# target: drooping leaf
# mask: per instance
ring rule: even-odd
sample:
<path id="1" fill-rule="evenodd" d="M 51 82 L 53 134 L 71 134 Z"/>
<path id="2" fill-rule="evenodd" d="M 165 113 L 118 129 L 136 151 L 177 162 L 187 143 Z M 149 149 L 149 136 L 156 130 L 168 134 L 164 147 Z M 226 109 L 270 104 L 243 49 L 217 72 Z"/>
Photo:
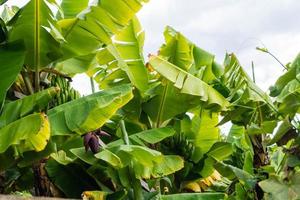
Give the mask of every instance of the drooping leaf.
<path id="1" fill-rule="evenodd" d="M 198 78 L 188 73 L 174 65 L 163 59 L 159 57 L 153 55 L 149 57 L 149 62 L 154 69 L 163 76 L 167 79 L 173 83 L 176 88 L 180 89 L 181 93 L 189 94 L 190 95 L 197 96 L 201 101 L 206 102 L 207 105 L 211 107 L 215 106 L 214 109 L 217 110 L 226 110 L 229 104 L 225 98 L 213 88 Z"/>
<path id="2" fill-rule="evenodd" d="M 22 152 L 33 150 L 37 151 L 42 151 L 46 146 L 50 137 L 50 129 L 48 120 L 45 115 L 40 113 L 35 113 L 37 114 L 32 114 L 22 118 L 9 124 L 5 126 L 0 129 L 0 153 L 4 152 L 12 145 L 16 145 L 19 151 Z"/>
<path id="3" fill-rule="evenodd" d="M 100 48 L 105 44 L 107 45 L 112 43 L 111 37 L 115 34 L 119 33 L 128 23 L 141 8 L 143 3 L 148 1 L 127 1 L 123 0 L 119 1 L 102 0 L 97 2 L 97 5 L 94 4 L 84 11 L 81 15 L 76 18 L 63 20 L 60 23 L 60 25 L 63 30 L 63 34 L 66 40 L 67 41 L 63 47 L 65 51 L 64 52 L 64 59 L 70 58 L 76 56 L 81 56 L 89 54 L 94 52 Z"/>
<path id="4" fill-rule="evenodd" d="M 103 149 L 101 152 L 96 154 L 95 157 L 97 158 L 105 161 L 111 165 L 116 168 L 122 168 L 123 166 L 123 164 L 121 160 L 117 155 L 110 151 L 106 149 Z"/>
<path id="5" fill-rule="evenodd" d="M 171 27 L 167 26 L 164 32 L 165 40 L 165 44 L 160 48 L 159 55 L 164 57 L 167 60 L 182 69 L 194 75 L 202 80 L 207 83 L 210 83 L 222 74 L 222 70 L 219 66 L 214 60 L 214 56 L 206 51 L 198 47 L 190 41 L 179 32 L 178 32 Z"/>
<path id="6" fill-rule="evenodd" d="M 119 33 L 115 35 L 113 43 L 106 48 L 97 53 L 97 59 L 101 65 L 105 64 L 107 68 L 117 63 L 118 69 L 114 69 L 113 71 L 118 70 L 122 70 L 126 72 L 126 77 L 119 73 L 120 76 L 116 77 L 116 79 L 129 79 L 139 90 L 144 91 L 148 88 L 148 76 L 143 57 L 143 52 L 142 50 L 144 42 L 144 33 L 138 20 L 135 16 L 125 28 Z M 102 81 L 106 81 L 111 75 L 112 69 L 110 69 L 105 71 L 105 76 L 99 80 L 100 88 Z M 111 80 L 110 85 L 113 85 L 115 80 Z M 106 73 L 108 71 L 111 73 Z"/>
<path id="7" fill-rule="evenodd" d="M 91 165 L 95 165 L 97 162 L 98 161 L 97 158 L 95 158 L 94 154 L 90 151 L 86 152 L 84 147 L 80 148 L 74 148 L 69 150 L 77 157 L 87 163 Z"/>
<path id="8" fill-rule="evenodd" d="M 19 39 L 24 40 L 26 48 L 26 53 L 25 64 L 29 67 L 33 69 L 40 68 L 44 67 L 61 56 L 61 53 L 59 47 L 59 43 L 56 39 L 53 34 L 55 33 L 59 33 L 54 19 L 53 13 L 49 6 L 51 3 L 46 0 L 31 0 L 23 7 L 21 13 L 17 17 L 16 22 L 14 23 L 10 32 L 9 39 L 11 41 L 17 40 Z"/>
<path id="9" fill-rule="evenodd" d="M 59 89 L 57 88 L 52 87 L 52 88 L 47 89 L 29 96 L 27 96 L 21 99 L 14 101 L 5 104 L 4 108 L 0 116 L 0 127 L 2 127 L 18 119 L 34 112 L 34 111 L 38 111 L 42 110 L 46 108 L 49 102 L 55 96 Z"/>
<path id="10" fill-rule="evenodd" d="M 240 64 L 238 60 L 234 54 L 227 54 L 224 61 L 225 69 L 224 73 L 222 77 L 222 81 L 226 88 L 230 91 L 227 98 L 232 104 L 232 111 L 227 113 L 221 122 L 223 123 L 231 119 L 232 122 L 239 125 L 248 125 L 251 121 L 257 124 L 263 121 L 270 121 L 274 119 L 275 112 L 277 114 L 277 108 L 273 104 L 269 96 L 260 89 L 251 79 L 244 70 Z"/>
<path id="11" fill-rule="evenodd" d="M 25 50 L 24 45 L 22 41 L 17 41 L 6 44 L 0 46 L 0 104 L 1 106 L 4 99 L 5 99 L 6 93 L 9 88 L 15 80 L 17 76 L 21 70 L 24 62 L 25 56 Z"/>
<path id="12" fill-rule="evenodd" d="M 249 173 L 243 170 L 231 165 L 222 163 L 222 164 L 225 168 L 226 169 L 234 173 L 237 178 L 238 178 L 241 183 L 245 185 L 249 188 L 251 189 L 254 188 L 257 181 L 255 177 Z"/>
<path id="13" fill-rule="evenodd" d="M 81 135 L 99 128 L 120 108 L 128 102 L 132 97 L 132 87 L 129 85 L 123 85 L 116 87 L 103 91 L 63 104 L 48 111 L 49 120 L 51 124 L 51 135 L 69 135 L 75 132 Z"/>

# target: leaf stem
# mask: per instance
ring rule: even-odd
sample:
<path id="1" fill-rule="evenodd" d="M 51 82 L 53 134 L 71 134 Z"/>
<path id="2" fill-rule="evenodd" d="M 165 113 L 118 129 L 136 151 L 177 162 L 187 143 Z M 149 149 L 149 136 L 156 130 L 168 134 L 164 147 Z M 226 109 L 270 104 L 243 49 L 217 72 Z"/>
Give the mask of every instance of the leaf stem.
<path id="1" fill-rule="evenodd" d="M 28 78 L 28 73 L 24 71 L 22 71 L 21 74 L 24 81 L 26 87 L 30 95 L 33 94 L 34 94 L 34 89 L 33 89 L 31 81 L 29 77 Z"/>
<path id="2" fill-rule="evenodd" d="M 90 77 L 90 81 L 92 93 L 94 94 L 95 92 L 95 86 L 94 82 L 93 77 Z"/>
<path id="3" fill-rule="evenodd" d="M 134 199 L 137 200 L 143 200 L 142 188 L 140 180 L 135 177 L 134 168 L 133 170 L 133 165 L 132 160 L 131 162 L 128 168 L 129 168 L 129 177 L 131 180 L 131 184 L 133 191 L 134 195 Z M 123 140 L 126 145 L 130 145 L 129 140 L 128 134 L 126 130 L 125 124 L 123 118 L 120 122 L 120 124 Z"/>

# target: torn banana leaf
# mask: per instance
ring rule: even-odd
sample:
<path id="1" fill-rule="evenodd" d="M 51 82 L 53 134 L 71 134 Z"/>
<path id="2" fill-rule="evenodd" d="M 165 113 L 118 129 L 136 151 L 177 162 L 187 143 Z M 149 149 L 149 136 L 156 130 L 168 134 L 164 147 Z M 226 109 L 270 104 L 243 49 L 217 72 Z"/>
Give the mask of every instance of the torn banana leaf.
<path id="1" fill-rule="evenodd" d="M 105 44 L 107 45 L 112 43 L 111 37 L 116 34 L 120 32 L 127 26 L 129 22 L 141 8 L 144 2 L 148 2 L 146 0 L 136 1 L 130 1 L 124 0 L 116 1 L 106 0 L 98 1 L 85 10 L 78 16 L 76 18 L 61 20 L 59 24 L 63 31 L 63 35 L 66 41 L 67 42 L 63 45 L 64 53 L 64 60 L 76 56 L 81 56 L 89 54 L 96 51 L 100 48 Z"/>
<path id="2" fill-rule="evenodd" d="M 51 124 L 51 132 L 52 136 L 61 135 L 69 135 L 75 133 L 81 135 L 99 128 L 109 119 L 116 113 L 116 111 L 130 101 L 133 97 L 132 90 L 132 86 L 128 85 L 123 85 L 106 90 L 84 97 L 78 99 L 61 105 L 52 109 L 48 111 L 49 120 Z"/>
<path id="3" fill-rule="evenodd" d="M 148 77 L 147 70 L 144 63 L 143 55 L 144 33 L 140 24 L 140 23 L 136 17 L 133 17 L 126 28 L 122 30 L 119 34 L 115 35 L 113 43 L 102 49 L 97 53 L 97 58 L 98 62 L 102 67 L 96 73 L 96 77 L 103 76 L 102 78 L 97 78 L 100 88 L 107 88 L 107 86 L 119 84 L 121 81 L 132 82 L 133 85 L 137 87 L 140 91 L 144 91 L 148 89 Z"/>
<path id="4" fill-rule="evenodd" d="M 160 74 L 173 83 L 176 88 L 180 89 L 181 93 L 183 93 L 195 96 L 199 96 L 200 100 L 206 102 L 210 106 L 216 106 L 216 110 L 226 110 L 230 103 L 218 92 L 213 88 L 198 78 L 190 74 L 169 62 L 157 56 L 151 55 L 149 59 L 149 62 L 154 69 Z"/>

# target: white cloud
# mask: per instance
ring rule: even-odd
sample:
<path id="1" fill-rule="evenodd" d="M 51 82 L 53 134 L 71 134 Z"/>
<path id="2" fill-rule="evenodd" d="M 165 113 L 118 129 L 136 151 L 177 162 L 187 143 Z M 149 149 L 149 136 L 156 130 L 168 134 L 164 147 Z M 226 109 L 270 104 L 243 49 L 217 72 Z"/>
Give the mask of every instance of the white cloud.
<path id="1" fill-rule="evenodd" d="M 298 9 L 300 6 L 300 1 L 294 0 L 277 1 L 269 0 L 245 0 L 241 1 L 233 0 L 229 0 L 225 1 L 221 0 L 159 0 L 151 0 L 138 14 L 146 32 L 145 55 L 151 52 L 156 52 L 159 47 L 163 42 L 163 37 L 162 33 L 165 25 L 170 25 L 182 33 L 200 47 L 205 49 L 216 55 L 217 61 L 222 62 L 226 52 L 232 52 L 236 53 L 242 65 L 245 67 L 246 71 L 251 72 L 251 61 L 254 61 L 256 74 L 256 79 L 259 86 L 265 90 L 274 83 L 278 76 L 282 74 L 282 70 L 278 63 L 268 55 L 257 51 L 254 47 L 265 45 L 272 52 L 284 63 L 291 62 L 300 50 L 300 26 L 297 25 L 300 18 L 300 13 Z"/>
<path id="2" fill-rule="evenodd" d="M 282 70 L 278 63 L 271 57 L 255 50 L 255 46 L 262 46 L 262 43 L 284 63 L 290 62 L 296 56 L 300 49 L 300 28 L 299 24 L 300 14 L 299 9 L 300 5 L 300 1 L 296 0 L 287 0 L 281 1 L 265 0 L 180 0 L 150 0 L 138 14 L 141 22 L 146 32 L 145 51 L 145 55 L 156 52 L 159 47 L 163 42 L 163 30 L 166 25 L 170 25 L 185 35 L 200 47 L 205 49 L 216 55 L 217 61 L 222 62 L 226 51 L 236 53 L 241 63 L 249 73 L 251 69 L 251 61 L 254 61 L 256 74 L 257 83 L 265 90 L 274 83 L 277 77 L 282 74 Z M 89 80 L 81 75 L 74 80 L 74 85 L 85 94 L 90 91 Z M 29 0 L 8 0 L 9 5 L 23 5 Z"/>

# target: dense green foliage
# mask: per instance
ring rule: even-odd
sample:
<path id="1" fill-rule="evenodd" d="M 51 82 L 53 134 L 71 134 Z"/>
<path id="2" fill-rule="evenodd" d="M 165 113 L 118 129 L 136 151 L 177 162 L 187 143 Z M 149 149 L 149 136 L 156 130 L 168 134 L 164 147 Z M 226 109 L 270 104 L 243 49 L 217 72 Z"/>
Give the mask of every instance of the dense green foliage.
<path id="1" fill-rule="evenodd" d="M 213 54 L 202 49 L 168 25 L 164 32 L 165 41 L 156 55 L 150 55 L 146 64 L 143 55 L 144 31 L 135 15 L 148 0 L 98 0 L 90 4 L 86 1 L 63 0 L 59 3 L 54 0 L 31 0 L 22 8 L 5 6 L 5 1 L 0 1 L 5 7 L 0 19 L 0 193 L 21 192 L 39 196 L 52 196 L 91 199 L 157 199 L 166 200 L 261 199 L 299 199 L 300 175 L 300 123 L 298 117 L 300 110 L 300 55 L 290 64 L 283 66 L 286 70 L 270 89 L 270 94 L 264 93 L 246 73 L 234 54 L 227 54 L 223 64 L 216 63 Z M 70 84 L 73 76 L 85 72 L 91 79 L 91 87 L 98 83 L 99 91 L 87 96 L 81 96 Z M 228 122 L 233 123 L 229 133 L 221 134 L 219 126 Z M 268 49 L 258 49 L 267 54 Z"/>

